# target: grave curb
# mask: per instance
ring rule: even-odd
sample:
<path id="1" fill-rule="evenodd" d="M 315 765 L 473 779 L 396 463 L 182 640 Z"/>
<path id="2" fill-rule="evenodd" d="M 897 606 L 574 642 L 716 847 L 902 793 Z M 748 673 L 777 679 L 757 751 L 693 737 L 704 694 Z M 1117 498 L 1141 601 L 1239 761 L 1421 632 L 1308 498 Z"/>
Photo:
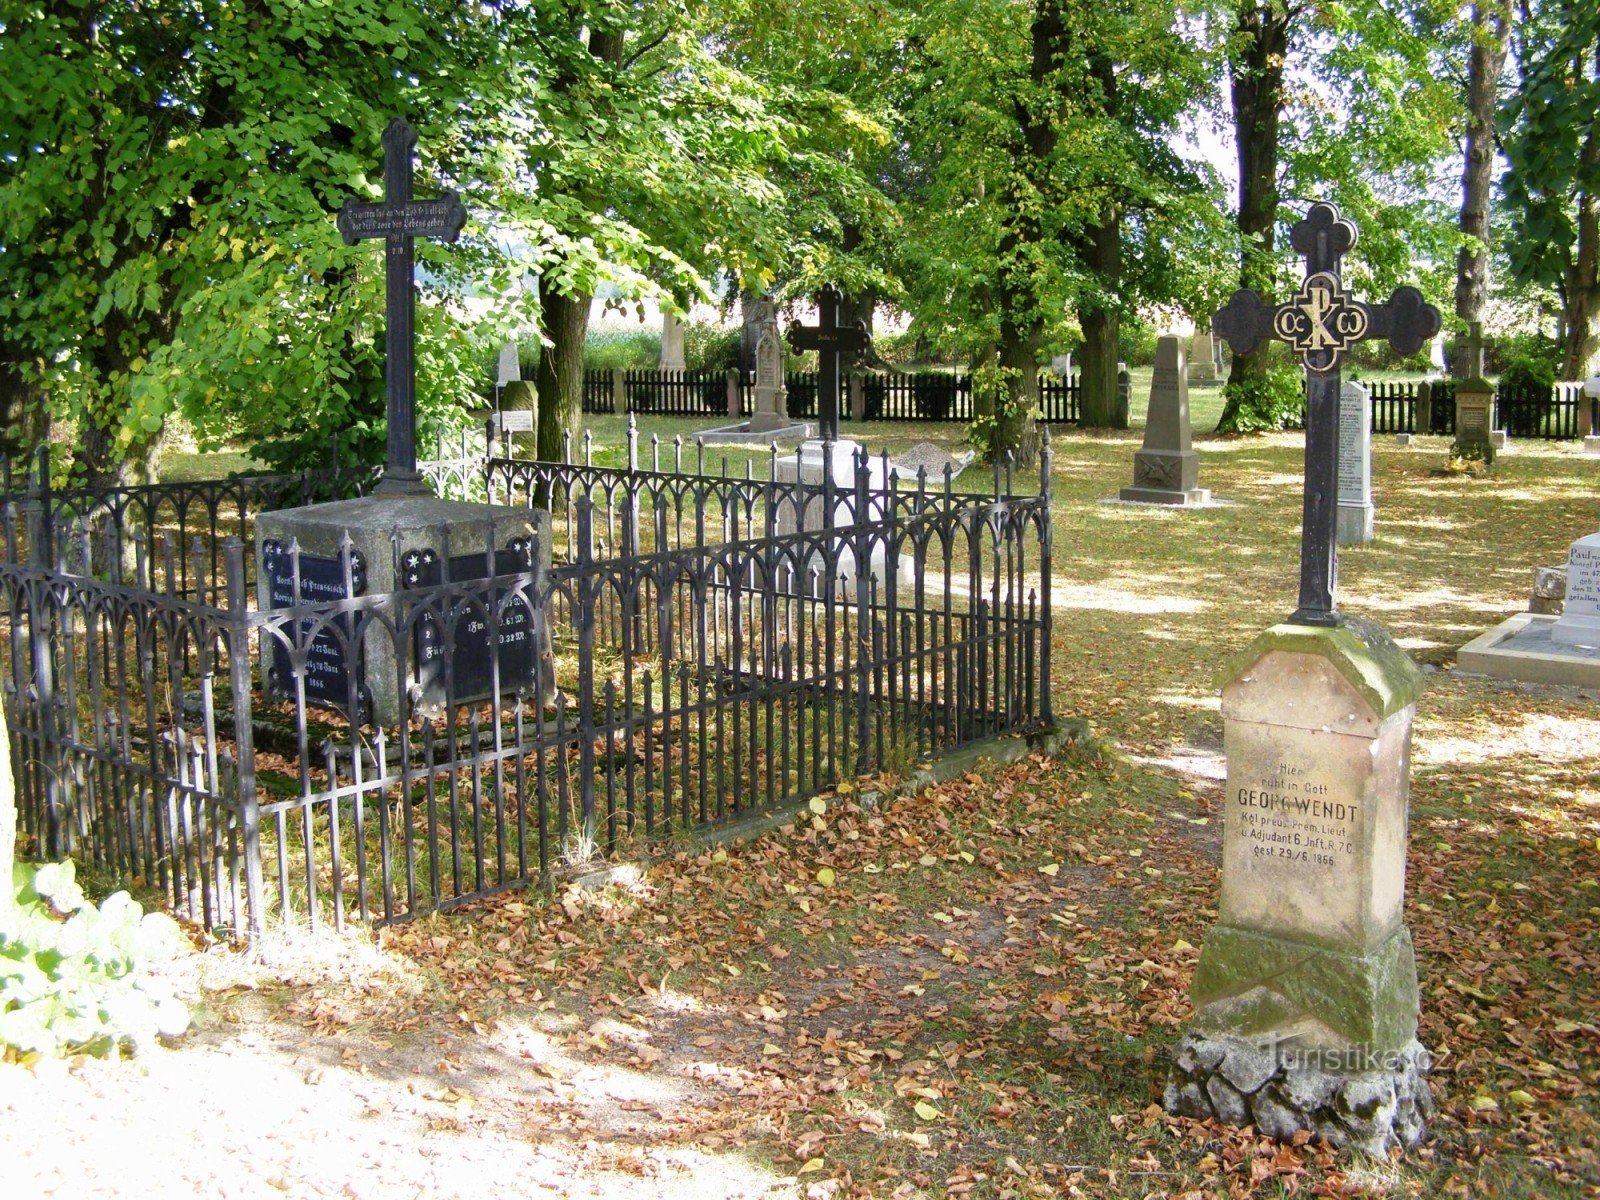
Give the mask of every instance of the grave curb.
<path id="1" fill-rule="evenodd" d="M 1087 719 L 1069 718 L 1058 721 L 1054 726 L 1025 734 L 993 737 L 957 749 L 912 771 L 898 787 L 884 790 L 870 789 L 855 793 L 862 808 L 873 809 L 898 796 L 917 795 L 937 785 L 956 779 L 987 760 L 997 765 L 1009 765 L 1036 751 L 1053 757 L 1078 747 L 1092 751 L 1098 747 Z M 641 855 L 594 870 L 577 872 L 565 878 L 564 883 L 589 891 L 600 890 L 616 882 L 632 882 L 642 868 L 703 849 L 742 844 L 797 821 L 806 810 L 809 798 L 769 811 L 760 812 L 713 829 L 695 832 L 695 849 L 665 848 L 658 853 Z M 846 798 L 836 792 L 820 794 L 835 801 Z"/>

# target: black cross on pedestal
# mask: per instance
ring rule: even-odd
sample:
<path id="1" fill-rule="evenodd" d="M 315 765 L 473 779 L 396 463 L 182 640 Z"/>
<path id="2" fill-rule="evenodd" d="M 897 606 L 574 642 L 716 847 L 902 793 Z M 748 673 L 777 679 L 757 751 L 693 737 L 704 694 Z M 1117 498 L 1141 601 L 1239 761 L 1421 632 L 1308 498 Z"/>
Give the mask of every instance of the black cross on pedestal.
<path id="1" fill-rule="evenodd" d="M 387 457 L 385 471 L 374 493 L 382 495 L 431 495 L 416 466 L 414 292 L 414 238 L 431 236 L 454 243 L 467 215 L 457 193 L 447 190 L 438 200 L 418 201 L 412 199 L 412 171 L 416 134 L 403 118 L 395 117 L 383 133 L 385 201 L 371 204 L 348 199 L 338 214 L 337 226 L 346 244 L 379 237 L 386 239 L 386 361 Z"/>
<path id="2" fill-rule="evenodd" d="M 838 288 L 828 284 L 818 294 L 819 325 L 812 328 L 793 322 L 787 332 L 787 340 L 795 351 L 817 350 L 819 362 L 818 400 L 821 435 L 825 440 L 837 440 L 842 366 L 846 359 L 853 364 L 873 344 L 864 322 L 858 321 L 851 325 L 840 325 L 839 314 L 843 298 Z"/>
<path id="3" fill-rule="evenodd" d="M 1327 626 L 1341 623 L 1335 602 L 1337 570 L 1336 541 L 1339 435 L 1340 361 L 1345 351 L 1366 338 L 1386 337 L 1400 355 L 1416 354 L 1441 328 L 1441 314 L 1413 287 L 1400 287 L 1386 304 L 1368 305 L 1356 301 L 1343 285 L 1339 269 L 1343 255 L 1356 244 L 1358 229 L 1331 204 L 1318 202 L 1291 229 L 1291 246 L 1306 259 L 1306 276 L 1298 293 L 1287 303 L 1273 307 L 1254 291 L 1241 288 L 1213 317 L 1213 328 L 1238 354 L 1249 355 L 1267 338 L 1290 343 L 1307 370 L 1307 407 L 1300 585 L 1298 607 L 1289 619 L 1292 623 Z"/>

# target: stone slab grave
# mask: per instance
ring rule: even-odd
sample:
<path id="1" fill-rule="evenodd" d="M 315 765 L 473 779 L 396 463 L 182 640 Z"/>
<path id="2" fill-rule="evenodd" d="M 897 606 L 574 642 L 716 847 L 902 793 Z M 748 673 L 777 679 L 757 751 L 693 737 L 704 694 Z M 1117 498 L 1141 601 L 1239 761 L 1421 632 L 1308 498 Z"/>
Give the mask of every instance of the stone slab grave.
<path id="1" fill-rule="evenodd" d="M 1184 354 L 1180 337 L 1167 335 L 1158 339 L 1143 446 L 1135 455 L 1133 486 L 1121 488 L 1119 499 L 1125 502 L 1171 506 L 1199 506 L 1209 501 L 1210 491 L 1198 487 L 1198 455 L 1193 449 Z"/>
<path id="2" fill-rule="evenodd" d="M 1340 395 L 1337 545 L 1365 544 L 1373 540 L 1375 526 L 1375 509 L 1372 501 L 1371 476 L 1371 394 L 1368 388 L 1354 380 L 1343 384 Z"/>
<path id="3" fill-rule="evenodd" d="M 1532 612 L 1517 614 L 1463 646 L 1457 653 L 1457 669 L 1516 681 L 1593 687 L 1600 686 L 1600 532 L 1573 542 L 1565 574 L 1564 603 L 1559 616 Z"/>
<path id="4" fill-rule="evenodd" d="M 521 508 L 441 500 L 433 496 L 417 467 L 415 430 L 414 241 L 419 236 L 455 241 L 467 215 L 455 193 L 422 202 L 412 198 L 415 134 L 405 121 L 395 117 L 383 134 L 385 200 L 377 203 L 348 201 L 338 214 L 338 230 L 349 245 L 371 237 L 385 243 L 387 461 L 372 496 L 262 514 L 255 520 L 259 606 L 263 610 L 393 592 L 442 580 L 448 570 L 450 583 L 476 577 L 542 570 L 543 563 L 528 560 L 533 537 L 548 555 L 548 515 Z M 338 708 L 357 700 L 351 718 L 390 726 L 409 715 L 404 698 L 415 684 L 424 707 L 444 701 L 447 669 L 454 680 L 453 699 L 464 703 L 488 695 L 490 654 L 501 654 L 501 686 L 506 692 L 527 685 L 542 657 L 546 635 L 531 608 L 507 608 L 497 647 L 491 647 L 492 626 L 484 620 L 464 616 L 445 631 L 437 618 L 425 618 L 397 641 L 374 623 L 357 653 L 350 654 L 334 629 L 351 630 L 352 617 L 345 613 L 316 635 L 301 667 L 307 702 Z M 264 646 L 265 686 L 270 695 L 295 696 L 297 663 L 280 644 Z M 452 634 L 455 652 L 447 665 L 440 657 Z"/>
<path id="5" fill-rule="evenodd" d="M 757 335 L 754 353 L 755 370 L 751 414 L 747 419 L 697 432 L 694 440 L 707 444 L 749 442 L 780 443 L 800 441 L 816 436 L 816 427 L 811 423 L 794 421 L 787 415 L 783 362 L 783 345 L 775 311 L 769 305 L 764 311 Z"/>
<path id="6" fill-rule="evenodd" d="M 1269 338 L 1288 342 L 1306 368 L 1307 419 L 1298 606 L 1288 620 L 1263 632 L 1219 673 L 1227 766 L 1221 894 L 1216 925 L 1206 936 L 1191 990 L 1195 1013 L 1174 1052 L 1163 1103 L 1174 1113 L 1244 1125 L 1285 1141 L 1307 1132 L 1379 1157 L 1420 1139 L 1432 1110 L 1428 1052 L 1416 1041 L 1419 996 L 1413 947 L 1403 919 L 1412 718 L 1424 677 L 1379 625 L 1340 614 L 1335 603 L 1341 415 L 1340 361 L 1348 349 L 1368 336 L 1384 336 L 1399 354 L 1415 354 L 1441 327 L 1440 315 L 1414 288 L 1399 288 L 1385 305 L 1361 304 L 1343 286 L 1339 267 L 1357 232 L 1332 205 L 1317 203 L 1291 229 L 1291 244 L 1305 259 L 1305 278 L 1296 296 L 1275 306 L 1250 290 L 1239 290 L 1212 323 L 1238 354 L 1250 354 Z"/>
<path id="7" fill-rule="evenodd" d="M 954 455 L 929 441 L 915 444 L 889 462 L 889 475 L 895 479 L 915 483 L 922 476 L 930 487 L 942 486 L 948 476 L 951 481 L 960 476 L 975 459 L 975 452 L 970 450 Z"/>

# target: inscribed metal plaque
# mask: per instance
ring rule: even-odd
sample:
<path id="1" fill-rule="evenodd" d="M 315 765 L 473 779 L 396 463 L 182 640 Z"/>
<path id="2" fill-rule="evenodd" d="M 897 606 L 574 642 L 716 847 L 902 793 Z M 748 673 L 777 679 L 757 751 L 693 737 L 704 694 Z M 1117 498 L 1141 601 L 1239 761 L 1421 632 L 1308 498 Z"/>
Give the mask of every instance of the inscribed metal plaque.
<path id="1" fill-rule="evenodd" d="M 424 705 L 463 702 L 488 696 L 493 686 L 493 666 L 498 658 L 501 694 L 531 688 L 544 641 L 543 613 L 535 610 L 537 578 L 520 586 L 514 582 L 465 588 L 460 593 L 444 593 L 437 610 L 424 612 L 415 625 L 416 671 Z M 437 586 L 444 582 L 440 558 L 433 550 L 410 551 L 403 561 L 405 587 L 414 588 Z M 517 538 L 495 554 L 495 577 L 530 573 L 528 542 Z M 452 583 L 478 583 L 485 579 L 483 553 L 451 556 L 448 575 Z M 496 616 L 499 622 L 497 637 L 492 624 Z M 447 637 L 453 632 L 453 652 Z"/>
<path id="2" fill-rule="evenodd" d="M 352 592 L 346 590 L 344 564 L 340 558 L 299 554 L 297 563 L 279 541 L 269 539 L 263 543 L 261 567 L 268 581 L 269 606 L 275 610 L 304 603 L 328 603 L 363 594 L 366 584 L 365 564 L 360 553 L 351 553 Z M 344 709 L 361 697 L 364 682 L 359 657 L 353 671 L 346 656 L 353 632 L 351 615 L 345 612 L 322 624 L 306 648 L 304 685 L 307 702 Z M 272 647 L 269 681 L 273 689 L 292 696 L 295 689 L 291 650 L 276 638 L 270 638 Z M 292 637 L 302 645 L 316 623 L 315 619 L 301 620 Z M 295 593 L 294 572 L 298 564 L 299 592 Z"/>

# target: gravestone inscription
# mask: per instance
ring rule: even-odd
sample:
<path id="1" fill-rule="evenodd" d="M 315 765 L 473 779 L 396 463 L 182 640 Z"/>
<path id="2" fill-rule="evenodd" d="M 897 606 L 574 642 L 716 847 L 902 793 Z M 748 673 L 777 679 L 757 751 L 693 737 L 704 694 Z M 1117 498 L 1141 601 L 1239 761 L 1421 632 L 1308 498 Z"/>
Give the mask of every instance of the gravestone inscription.
<path id="1" fill-rule="evenodd" d="M 1600 648 L 1600 534 L 1591 534 L 1571 544 L 1567 569 L 1565 606 L 1561 615 L 1552 628 L 1551 639 L 1564 644 Z"/>
<path id="2" fill-rule="evenodd" d="M 262 543 L 260 563 L 265 580 L 265 592 L 271 608 L 285 608 L 304 603 L 336 601 L 362 595 L 366 589 L 366 564 L 359 552 L 349 554 L 350 578 L 347 584 L 344 557 L 291 553 L 282 541 L 269 538 Z M 308 703 L 341 708 L 363 705 L 364 674 L 358 661 L 352 670 L 349 656 L 352 623 L 346 614 L 318 627 L 308 644 L 304 638 L 313 631 L 313 620 L 300 621 L 295 640 L 303 645 L 305 657 L 304 676 L 305 697 Z M 268 693 L 291 698 L 295 693 L 293 658 L 295 650 L 277 637 L 265 638 L 271 648 L 266 675 Z"/>

